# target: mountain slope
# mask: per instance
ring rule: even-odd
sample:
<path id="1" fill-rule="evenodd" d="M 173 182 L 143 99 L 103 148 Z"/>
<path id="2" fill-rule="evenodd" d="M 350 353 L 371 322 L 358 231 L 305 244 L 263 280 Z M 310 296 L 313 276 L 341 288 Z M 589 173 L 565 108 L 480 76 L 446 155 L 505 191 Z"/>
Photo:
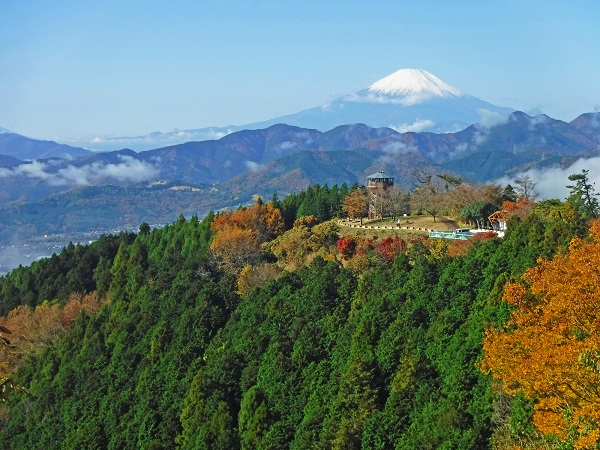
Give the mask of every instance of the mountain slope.
<path id="1" fill-rule="evenodd" d="M 458 257 L 434 255 L 422 241 L 405 242 L 392 253 L 395 259 L 382 258 L 382 240 L 368 240 L 375 247 L 365 264 L 344 267 L 335 245 L 336 227 L 297 227 L 273 242 L 285 250 L 269 255 L 279 265 L 296 252 L 311 262 L 293 271 L 266 271 L 242 297 L 235 276 L 224 275 L 209 252 L 212 234 L 210 219 L 180 219 L 168 226 L 135 235 L 108 236 L 88 246 L 70 246 L 58 255 L 0 279 L 0 307 L 4 313 L 19 305 L 40 305 L 36 327 L 21 326 L 17 334 L 8 322 L 1 322 L 10 339 L 20 344 L 34 333 L 45 338 L 47 348 L 28 358 L 12 382 L 28 390 L 11 392 L 0 426 L 0 447 L 5 449 L 104 448 L 173 448 L 175 441 L 180 449 L 245 448 L 449 448 L 465 450 L 491 449 L 500 441 L 511 448 L 524 439 L 544 444 L 534 433 L 529 413 L 533 403 L 501 392 L 492 376 L 479 370 L 487 329 L 505 324 L 509 307 L 500 300 L 507 280 L 517 280 L 540 256 L 553 257 L 579 229 L 554 213 L 545 217 L 533 214 L 510 227 L 504 239 L 482 239 Z M 72 310 L 57 309 L 83 292 L 109 294 L 110 302 L 75 318 Z M 59 334 L 52 326 L 59 321 L 69 324 L 70 332 Z M 27 325 L 26 308 L 12 315 Z M 56 304 L 41 303 L 48 298 L 57 299 Z M 506 431 L 512 422 L 516 432 Z"/>
<path id="2" fill-rule="evenodd" d="M 464 177 L 472 182 L 484 182 L 501 177 L 513 169 L 523 166 L 538 160 L 530 156 L 522 155 L 516 155 L 512 152 L 500 151 L 482 151 L 470 155 L 464 158 L 460 158 L 441 165 L 444 170 L 454 173 L 459 173 Z"/>
<path id="3" fill-rule="evenodd" d="M 10 156 L 22 160 L 29 160 L 58 157 L 59 158 L 66 158 L 70 159 L 85 156 L 91 153 L 90 151 L 85 149 L 57 143 L 52 141 L 48 141 L 36 140 L 12 133 L 0 133 L 0 154 Z"/>
<path id="4" fill-rule="evenodd" d="M 181 214 L 190 215 L 195 214 L 204 215 L 214 206 L 214 202 L 225 203 L 228 199 L 204 186 L 190 187 L 183 184 L 179 186 L 171 184 L 124 187 L 112 185 L 80 187 L 31 203 L 8 205 L 0 205 L 0 243 L 5 243 L 3 239 L 11 235 L 10 230 L 17 230 L 25 231 L 31 235 L 39 235 L 59 233 L 76 233 L 88 231 L 108 232 L 131 228 L 136 229 L 140 223 L 161 224 L 173 221 Z"/>
<path id="5" fill-rule="evenodd" d="M 0 167 L 11 167 L 19 164 L 23 162 L 18 159 L 11 156 L 4 155 L 0 154 Z"/>
<path id="6" fill-rule="evenodd" d="M 600 146 L 600 112 L 593 113 L 586 113 L 581 115 L 569 123 L 573 128 L 577 130 L 577 132 L 582 134 L 589 138 L 594 144 Z"/>

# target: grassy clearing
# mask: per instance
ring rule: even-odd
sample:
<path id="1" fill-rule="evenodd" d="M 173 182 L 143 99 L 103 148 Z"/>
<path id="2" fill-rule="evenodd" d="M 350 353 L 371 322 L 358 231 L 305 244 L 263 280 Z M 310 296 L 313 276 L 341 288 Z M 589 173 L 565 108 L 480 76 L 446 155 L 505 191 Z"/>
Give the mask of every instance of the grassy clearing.
<path id="1" fill-rule="evenodd" d="M 342 225 L 345 224 L 360 225 L 360 221 L 343 221 L 341 226 L 340 235 L 345 236 L 373 237 L 379 237 L 399 236 L 403 238 L 408 239 L 429 234 L 427 230 L 433 230 L 446 231 L 453 230 L 461 226 L 458 222 L 446 216 L 436 217 L 436 221 L 434 224 L 432 216 L 419 215 L 421 216 L 414 216 L 402 217 L 400 220 L 400 228 L 396 228 L 396 221 L 391 219 L 375 220 L 363 220 L 362 225 L 369 228 L 356 228 Z M 372 227 L 381 227 L 383 228 L 370 228 Z"/>

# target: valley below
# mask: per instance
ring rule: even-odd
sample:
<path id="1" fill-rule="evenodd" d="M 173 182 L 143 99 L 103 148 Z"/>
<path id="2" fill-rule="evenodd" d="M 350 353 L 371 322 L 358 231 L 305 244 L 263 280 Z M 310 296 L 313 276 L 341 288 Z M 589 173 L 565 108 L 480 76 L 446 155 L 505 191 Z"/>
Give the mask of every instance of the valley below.
<path id="1" fill-rule="evenodd" d="M 122 230 L 114 230 L 83 232 L 34 236 L 28 236 L 26 240 L 0 243 L 0 276 L 5 275 L 20 265 L 27 266 L 40 259 L 50 257 L 54 254 L 60 253 L 62 249 L 70 243 L 86 245 L 90 244 L 96 240 L 103 234 L 116 234 L 122 231 L 136 231 L 137 228 Z"/>

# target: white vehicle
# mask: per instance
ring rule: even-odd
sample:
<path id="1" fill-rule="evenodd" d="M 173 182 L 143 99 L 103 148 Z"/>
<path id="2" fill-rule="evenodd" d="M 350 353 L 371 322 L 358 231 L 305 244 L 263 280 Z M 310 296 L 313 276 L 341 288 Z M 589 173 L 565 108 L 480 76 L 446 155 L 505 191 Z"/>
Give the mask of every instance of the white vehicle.
<path id="1" fill-rule="evenodd" d="M 458 228 L 453 232 L 456 234 L 470 235 L 472 234 L 469 228 Z"/>

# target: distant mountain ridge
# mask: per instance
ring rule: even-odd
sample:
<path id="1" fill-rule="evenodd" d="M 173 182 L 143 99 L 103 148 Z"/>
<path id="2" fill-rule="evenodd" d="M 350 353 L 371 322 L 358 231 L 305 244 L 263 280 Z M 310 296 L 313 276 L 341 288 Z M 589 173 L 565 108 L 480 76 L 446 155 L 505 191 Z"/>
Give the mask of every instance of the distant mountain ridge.
<path id="1" fill-rule="evenodd" d="M 93 152 L 85 149 L 57 143 L 53 141 L 46 141 L 33 139 L 5 130 L 4 132 L 0 131 L 0 154 L 13 157 L 22 160 L 28 160 L 46 158 L 65 158 L 69 159 L 76 158 L 88 155 Z"/>
<path id="2" fill-rule="evenodd" d="M 70 229 L 93 223 L 94 218 L 106 217 L 103 223 L 113 221 L 115 227 L 134 226 L 146 217 L 158 222 L 169 222 L 181 213 L 204 213 L 209 210 L 244 204 L 256 193 L 269 198 L 276 191 L 281 196 L 303 189 L 310 184 L 363 183 L 365 176 L 379 170 L 384 170 L 396 177 L 396 184 L 413 187 L 415 169 L 425 168 L 440 172 L 451 172 L 473 182 L 483 182 L 536 167 L 544 169 L 550 166 L 567 167 L 579 158 L 587 158 L 599 155 L 600 113 L 583 114 L 570 124 L 542 115 L 533 117 L 521 112 L 517 112 L 490 126 L 473 125 L 455 133 L 401 133 L 389 128 L 373 128 L 360 124 L 338 126 L 326 132 L 279 124 L 264 129 L 235 132 L 218 140 L 185 143 L 138 153 L 128 149 L 103 153 L 84 152 L 80 157 L 37 159 L 46 154 L 47 143 L 41 143 L 38 154 L 29 154 L 35 161 L 18 160 L 11 156 L 0 156 L 0 230 L 26 225 L 34 232 L 49 229 L 56 233 L 62 223 Z M 29 141 L 24 141 L 32 149 L 36 147 Z"/>
<path id="3" fill-rule="evenodd" d="M 341 125 L 325 132 L 280 124 L 257 130 L 245 130 L 233 133 L 220 139 L 186 143 L 140 152 L 125 149 L 113 152 L 95 153 L 46 141 L 37 141 L 11 134 L 0 136 L 0 153 L 10 157 L 0 161 L 0 165 L 15 166 L 15 158 L 38 160 L 35 164 L 23 165 L 20 170 L 28 178 L 66 186 L 100 184 L 112 180 L 118 184 L 129 185 L 152 179 L 180 180 L 192 183 L 217 184 L 245 174 L 259 172 L 300 152 L 352 151 L 372 161 L 371 166 L 381 166 L 394 173 L 406 173 L 408 169 L 421 166 L 452 167 L 456 173 L 474 181 L 487 181 L 505 174 L 506 170 L 513 170 L 551 157 L 574 158 L 596 155 L 600 145 L 600 113 L 583 114 L 570 124 L 544 115 L 532 117 L 522 112 L 516 112 L 490 126 L 472 125 L 455 133 L 406 132 L 401 133 L 389 128 L 373 128 L 363 124 Z M 486 153 L 486 159 L 505 159 L 503 163 L 486 175 L 465 171 L 465 158 L 473 160 Z M 6 170 L 1 173 L 4 178 L 15 174 Z M 52 178 L 61 175 L 62 179 L 58 184 Z M 310 182 L 321 182 L 318 178 L 312 178 Z M 14 143 L 24 145 L 17 150 Z M 366 174 L 372 167 L 364 167 Z M 84 176 L 87 170 L 92 176 Z M 6 147 L 10 152 L 4 153 Z"/>
<path id="4" fill-rule="evenodd" d="M 487 120 L 491 117 L 502 118 L 513 112 L 513 108 L 497 106 L 467 94 L 458 89 L 447 84 L 437 77 L 422 69 L 401 69 L 371 84 L 368 88 L 335 99 L 322 105 L 295 113 L 249 124 L 181 130 L 167 133 L 156 132 L 145 135 L 129 137 L 94 138 L 84 142 L 78 141 L 72 144 L 90 149 L 106 151 L 126 147 L 139 151 L 193 141 L 200 141 L 216 139 L 237 131 L 253 129 L 263 129 L 278 124 L 285 124 L 325 132 L 338 126 L 357 123 L 361 123 L 374 128 L 389 127 L 400 132 L 413 131 L 428 131 L 438 133 L 455 132 L 477 123 Z"/>

